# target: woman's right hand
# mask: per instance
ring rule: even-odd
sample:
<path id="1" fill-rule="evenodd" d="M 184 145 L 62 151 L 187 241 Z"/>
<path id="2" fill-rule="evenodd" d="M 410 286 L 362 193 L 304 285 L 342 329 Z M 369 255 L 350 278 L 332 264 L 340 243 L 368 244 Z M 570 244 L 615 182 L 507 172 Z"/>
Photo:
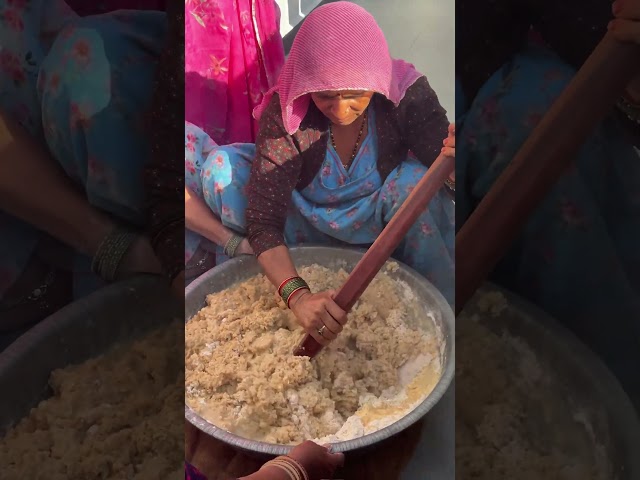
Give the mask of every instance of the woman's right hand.
<path id="1" fill-rule="evenodd" d="M 347 317 L 346 312 L 337 305 L 334 300 L 335 292 L 329 291 L 318 293 L 311 293 L 304 291 L 292 298 L 290 303 L 291 309 L 302 327 L 309 334 L 319 343 L 324 346 L 328 345 L 342 330 L 347 321 Z M 322 330 L 322 334 L 318 333 Z"/>
<path id="2" fill-rule="evenodd" d="M 608 28 L 616 39 L 622 42 L 634 43 L 640 45 L 640 0 L 617 0 L 612 5 L 614 20 L 611 21 Z M 640 102 L 640 74 L 637 74 L 627 87 L 627 93 L 634 104 Z"/>
<path id="3" fill-rule="evenodd" d="M 344 464 L 344 453 L 331 453 L 327 446 L 322 446 L 310 441 L 306 441 L 292 449 L 288 456 L 295 460 L 303 466 L 311 480 L 329 479 L 333 477 L 335 470 Z"/>

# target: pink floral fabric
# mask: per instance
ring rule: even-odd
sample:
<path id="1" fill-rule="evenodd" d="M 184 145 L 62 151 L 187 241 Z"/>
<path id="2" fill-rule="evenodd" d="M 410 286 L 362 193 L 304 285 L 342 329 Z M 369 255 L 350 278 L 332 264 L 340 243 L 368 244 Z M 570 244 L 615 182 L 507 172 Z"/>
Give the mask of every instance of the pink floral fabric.
<path id="1" fill-rule="evenodd" d="M 279 31 L 279 10 L 274 0 L 185 0 L 185 120 L 201 128 L 218 144 L 241 142 L 255 142 L 257 131 L 257 123 L 252 117 L 253 110 L 261 101 L 264 95 L 276 82 L 284 61 L 284 49 Z"/>

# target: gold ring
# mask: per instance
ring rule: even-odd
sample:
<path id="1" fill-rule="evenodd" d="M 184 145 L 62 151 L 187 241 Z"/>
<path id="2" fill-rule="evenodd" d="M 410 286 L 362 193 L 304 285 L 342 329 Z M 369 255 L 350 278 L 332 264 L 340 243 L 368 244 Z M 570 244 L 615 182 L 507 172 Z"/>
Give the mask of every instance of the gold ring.
<path id="1" fill-rule="evenodd" d="M 320 336 L 323 336 L 323 333 L 326 328 L 326 325 L 324 325 L 319 329 L 317 331 Z"/>

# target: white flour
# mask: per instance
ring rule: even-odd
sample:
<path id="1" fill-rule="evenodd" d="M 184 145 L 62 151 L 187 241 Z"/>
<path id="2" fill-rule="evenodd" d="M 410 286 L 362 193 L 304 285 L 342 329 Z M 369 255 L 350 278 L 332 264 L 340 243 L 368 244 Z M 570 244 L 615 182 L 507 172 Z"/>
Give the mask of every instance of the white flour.
<path id="1" fill-rule="evenodd" d="M 426 398 L 438 382 L 441 372 L 442 333 L 437 329 L 433 314 L 427 310 L 405 282 L 397 281 L 385 273 L 398 268 L 397 264 L 390 264 L 377 276 L 349 314 L 349 321 L 340 335 L 312 361 L 306 357 L 295 357 L 291 353 L 303 334 L 293 315 L 273 292 L 273 287 L 264 276 L 257 276 L 207 298 L 207 306 L 186 324 L 185 343 L 186 402 L 199 414 L 216 425 L 246 438 L 280 444 L 296 444 L 307 439 L 328 439 L 324 443 L 350 439 L 384 428 L 407 414 Z M 338 288 L 348 276 L 344 270 L 337 272 L 318 266 L 302 267 L 300 272 L 315 292 Z"/>

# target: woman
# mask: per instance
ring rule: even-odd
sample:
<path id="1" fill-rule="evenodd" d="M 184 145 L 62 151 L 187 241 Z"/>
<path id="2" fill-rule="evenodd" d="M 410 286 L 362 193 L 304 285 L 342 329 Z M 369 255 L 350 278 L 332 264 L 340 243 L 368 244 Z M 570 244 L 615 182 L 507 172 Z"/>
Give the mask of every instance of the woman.
<path id="1" fill-rule="evenodd" d="M 455 139 L 452 125 L 448 132 L 448 120 L 426 78 L 404 61 L 391 59 L 383 33 L 369 13 L 351 2 L 335 2 L 317 8 L 303 22 L 276 86 L 267 95 L 256 112 L 260 125 L 257 143 L 217 147 L 202 130 L 186 124 L 186 187 L 205 202 L 225 228 L 218 228 L 217 238 L 230 237 L 224 244 L 216 242 L 221 260 L 251 250 L 305 330 L 324 345 L 337 337 L 347 317 L 332 299 L 333 292 L 311 293 L 303 279 L 298 276 L 286 246 L 308 244 L 370 246 L 439 153 L 454 155 Z M 453 302 L 454 273 L 453 240 L 454 219 L 453 180 L 448 187 L 443 186 L 394 255 L 424 275 L 439 288 L 449 302 Z M 188 231 L 187 260 L 203 238 Z"/>
<path id="2" fill-rule="evenodd" d="M 236 2 L 210 0 L 206 2 L 186 1 L 185 6 L 186 14 L 185 25 L 185 78 L 187 95 L 185 99 L 185 119 L 205 131 L 218 144 L 241 142 L 255 142 L 258 124 L 251 114 L 262 100 L 264 95 L 275 83 L 284 62 L 284 50 L 279 30 L 280 14 L 276 0 L 240 0 Z M 227 242 L 223 231 L 222 239 L 218 238 L 219 223 L 201 200 L 186 189 L 184 210 L 188 229 L 220 242 Z M 189 253 L 186 274 L 188 279 L 192 279 L 216 265 L 215 249 L 209 244 L 202 243 L 197 251 Z M 239 252 L 252 253 L 244 244 Z"/>
<path id="3" fill-rule="evenodd" d="M 144 231 L 147 223 L 142 177 L 151 149 L 147 128 L 156 65 L 167 36 L 166 14 L 158 11 L 123 11 L 81 18 L 65 2 L 37 0 L 30 1 L 0 0 L 0 10 L 3 20 L 0 24 L 0 137 L 0 228 L 4 235 L 0 247 L 0 329 L 8 330 L 37 321 L 58 309 L 72 298 L 86 294 L 101 284 L 135 272 L 161 273 L 162 268 Z M 70 271 L 74 278 L 73 293 L 68 284 Z"/>
<path id="4" fill-rule="evenodd" d="M 243 477 L 238 480 L 295 480 L 291 473 L 292 469 L 298 473 L 298 478 L 307 478 L 311 480 L 319 480 L 332 478 L 333 474 L 337 468 L 344 464 L 344 453 L 331 453 L 329 446 L 320 446 L 310 441 L 306 441 L 292 449 L 289 455 L 278 457 L 272 461 L 268 462 L 256 473 Z M 190 464 L 185 463 L 185 480 L 206 480 L 206 477 Z"/>
<path id="5" fill-rule="evenodd" d="M 186 0 L 185 5 L 185 72 L 186 84 L 185 119 L 204 130 L 218 144 L 241 142 L 256 142 L 257 124 L 252 117 L 252 111 L 261 101 L 264 95 L 275 83 L 284 62 L 284 50 L 279 28 L 280 13 L 275 0 Z"/>
<path id="6" fill-rule="evenodd" d="M 636 367 L 640 362 L 640 259 L 637 247 L 640 241 L 640 159 L 633 145 L 640 146 L 640 75 L 628 87 L 616 111 L 602 122 L 580 150 L 571 169 L 565 173 L 529 220 L 523 233 L 493 274 L 495 281 L 535 302 L 574 331 L 606 361 L 632 396 L 640 403 L 640 379 Z M 456 48 L 460 86 L 470 104 L 457 115 L 461 148 L 457 160 L 457 178 L 464 188 L 458 189 L 458 228 L 462 225 L 518 150 L 538 122 L 606 32 L 612 16 L 611 3 L 605 0 L 536 3 L 499 1 L 490 4 L 461 0 L 456 3 L 458 22 Z M 629 0 L 613 3 L 612 33 L 622 41 L 640 42 L 640 1 Z M 527 37 L 532 23 L 536 37 Z"/>

